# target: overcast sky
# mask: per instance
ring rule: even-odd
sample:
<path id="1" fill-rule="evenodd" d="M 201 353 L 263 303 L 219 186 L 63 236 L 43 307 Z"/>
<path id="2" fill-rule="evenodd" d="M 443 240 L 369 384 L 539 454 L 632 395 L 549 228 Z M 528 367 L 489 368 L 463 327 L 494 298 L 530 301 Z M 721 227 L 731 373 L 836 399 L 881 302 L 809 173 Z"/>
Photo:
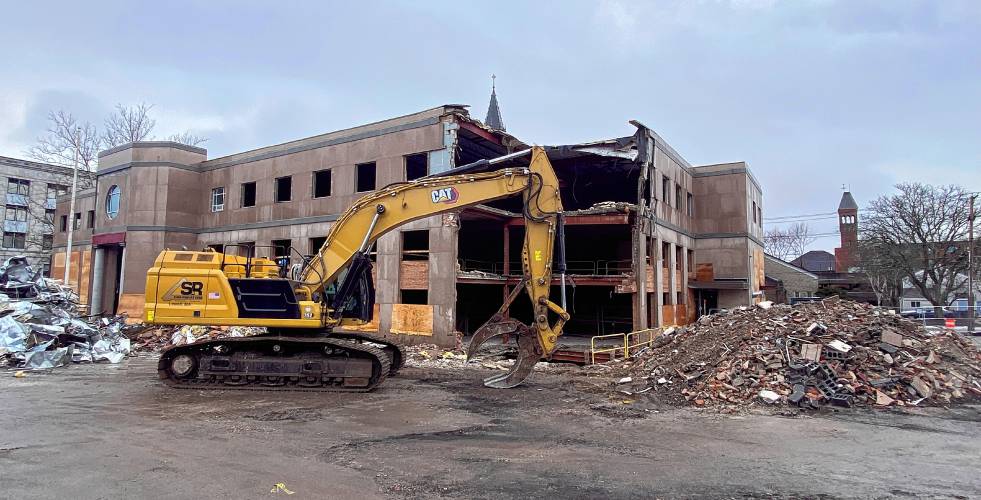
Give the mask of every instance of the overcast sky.
<path id="1" fill-rule="evenodd" d="M 446 103 L 466 103 L 481 120 L 486 112 L 491 74 L 496 73 L 503 118 L 509 131 L 530 144 L 562 144 L 632 134 L 628 120 L 636 119 L 653 128 L 694 165 L 745 160 L 763 185 L 766 217 L 834 211 L 845 183 L 861 205 L 904 180 L 961 184 L 975 192 L 981 190 L 981 1 L 694 0 L 690 1 L 432 2 L 250 2 L 246 1 L 154 2 L 5 2 L 0 42 L 0 155 L 20 157 L 45 129 L 47 112 L 63 108 L 86 120 L 100 122 L 115 104 L 153 103 L 157 138 L 185 129 L 206 137 L 210 158 L 404 114 Z M 834 231 L 835 220 L 813 222 L 816 232 Z M 836 237 L 821 239 L 817 247 L 834 248 Z"/>

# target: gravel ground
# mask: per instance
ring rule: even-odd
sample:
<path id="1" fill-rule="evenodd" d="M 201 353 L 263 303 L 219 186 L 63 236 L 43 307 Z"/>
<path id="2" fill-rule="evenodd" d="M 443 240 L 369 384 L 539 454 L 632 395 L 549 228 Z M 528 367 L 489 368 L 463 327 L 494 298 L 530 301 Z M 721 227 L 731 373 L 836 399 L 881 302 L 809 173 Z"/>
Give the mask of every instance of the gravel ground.
<path id="1" fill-rule="evenodd" d="M 910 412 L 852 410 L 793 418 L 755 414 L 732 416 L 641 400 L 628 404 L 594 385 L 593 379 L 540 371 L 519 389 L 502 391 L 480 387 L 479 379 L 494 372 L 478 369 L 409 368 L 369 395 L 177 390 L 166 388 L 156 380 L 154 356 L 140 356 L 116 365 L 80 365 L 14 379 L 12 371 L 0 371 L 0 498 L 268 498 L 286 494 L 272 491 L 278 482 L 295 494 L 289 498 L 521 498 L 551 496 L 558 498 L 756 498 L 850 498 L 924 496 L 966 498 L 981 496 L 981 476 L 977 473 L 981 447 L 981 411 L 978 407 Z"/>

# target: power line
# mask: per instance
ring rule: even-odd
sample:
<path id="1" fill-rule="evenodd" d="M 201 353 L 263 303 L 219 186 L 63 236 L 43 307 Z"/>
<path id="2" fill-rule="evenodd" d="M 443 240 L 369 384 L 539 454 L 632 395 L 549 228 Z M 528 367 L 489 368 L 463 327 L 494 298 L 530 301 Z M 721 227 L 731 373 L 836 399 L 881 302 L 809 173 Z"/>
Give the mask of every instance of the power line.
<path id="1" fill-rule="evenodd" d="M 807 214 L 770 217 L 763 218 L 765 220 L 773 220 L 793 218 L 807 217 L 836 215 L 836 212 L 827 212 L 823 213 Z"/>
<path id="2" fill-rule="evenodd" d="M 789 215 L 770 217 L 764 217 L 764 223 L 769 222 L 775 223 L 780 222 L 793 222 L 797 219 L 808 219 L 817 217 L 830 219 L 831 218 L 837 218 L 837 211 L 831 212 L 808 214 Z M 868 212 L 868 209 L 859 209 L 858 212 Z"/>

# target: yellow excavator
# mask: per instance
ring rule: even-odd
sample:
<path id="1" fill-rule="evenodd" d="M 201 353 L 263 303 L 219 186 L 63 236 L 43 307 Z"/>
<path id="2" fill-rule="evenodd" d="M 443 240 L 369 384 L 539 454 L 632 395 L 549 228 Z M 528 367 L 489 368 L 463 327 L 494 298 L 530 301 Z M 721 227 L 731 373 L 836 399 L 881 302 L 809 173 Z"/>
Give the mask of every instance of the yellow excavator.
<path id="1" fill-rule="evenodd" d="M 364 392 L 372 390 L 404 365 L 404 352 L 396 343 L 371 335 L 342 331 L 346 327 L 370 322 L 375 299 L 368 249 L 384 234 L 411 221 L 508 197 L 521 196 L 526 230 L 522 253 L 522 283 L 515 287 L 496 314 L 475 332 L 466 352 L 469 360 L 489 338 L 506 334 L 516 336 L 517 358 L 509 371 L 483 380 L 488 387 L 511 388 L 523 382 L 540 359 L 551 354 L 569 316 L 565 309 L 564 227 L 558 179 L 543 149 L 538 146 L 518 153 L 481 161 L 412 181 L 393 184 L 360 198 L 332 226 L 318 254 L 301 258 L 301 266 L 290 270 L 287 259 L 254 258 L 252 248 L 240 256 L 210 251 L 163 250 L 147 273 L 144 321 L 150 324 L 266 327 L 268 332 L 257 336 L 225 338 L 171 347 L 163 352 L 158 364 L 159 377 L 173 387 L 199 389 L 239 389 Z M 531 326 L 509 317 L 507 311 L 522 289 L 528 293 L 533 309 Z M 561 306 L 549 299 L 555 238 L 558 237 L 559 273 L 562 278 Z M 509 166 L 493 170 L 492 166 L 504 163 Z"/>

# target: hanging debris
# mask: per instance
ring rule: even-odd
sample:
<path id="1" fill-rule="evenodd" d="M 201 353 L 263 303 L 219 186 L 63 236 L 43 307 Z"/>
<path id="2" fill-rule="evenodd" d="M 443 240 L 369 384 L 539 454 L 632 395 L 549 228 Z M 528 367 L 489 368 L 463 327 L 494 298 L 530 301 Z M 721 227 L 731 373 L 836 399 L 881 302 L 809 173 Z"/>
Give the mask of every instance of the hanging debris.
<path id="1" fill-rule="evenodd" d="M 675 330 L 651 349 L 622 364 L 615 375 L 641 381 L 663 393 L 664 387 L 690 404 L 716 406 L 732 410 L 754 404 L 781 402 L 802 407 L 870 405 L 880 406 L 947 405 L 981 400 L 981 355 L 973 343 L 950 331 L 929 332 L 916 322 L 866 304 L 830 298 L 823 301 L 792 306 L 771 304 L 761 307 L 744 307 L 700 318 L 695 324 Z"/>

